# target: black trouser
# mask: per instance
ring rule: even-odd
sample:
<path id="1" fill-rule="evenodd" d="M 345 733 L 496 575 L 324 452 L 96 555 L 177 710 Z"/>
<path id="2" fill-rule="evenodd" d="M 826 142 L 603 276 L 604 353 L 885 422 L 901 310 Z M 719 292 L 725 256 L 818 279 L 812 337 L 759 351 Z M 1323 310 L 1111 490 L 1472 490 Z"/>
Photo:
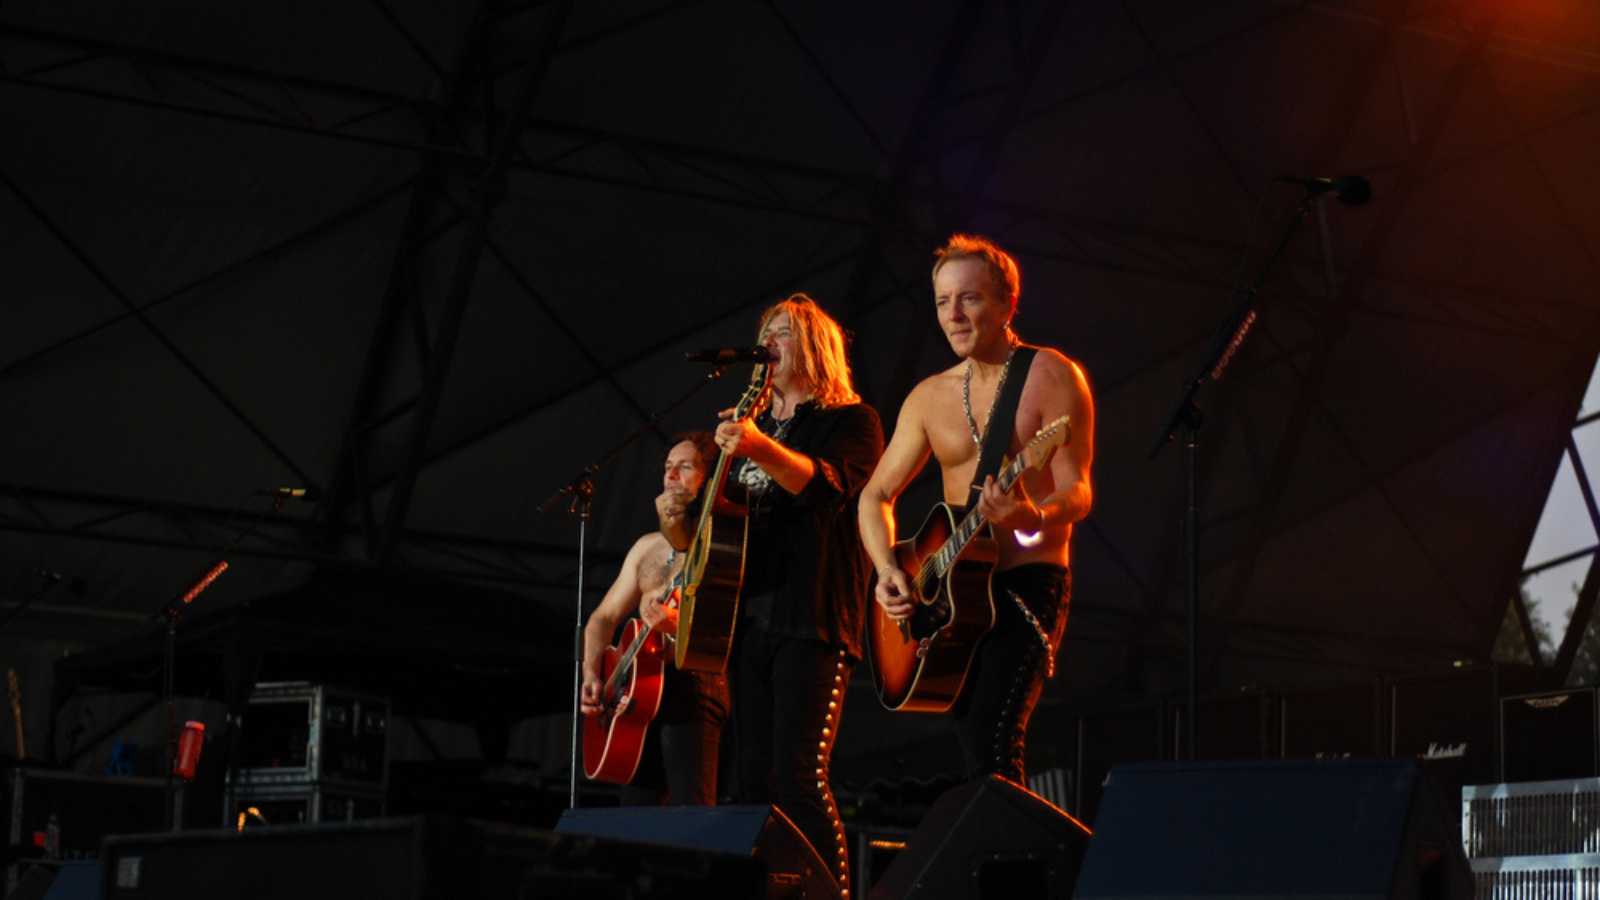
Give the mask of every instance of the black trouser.
<path id="1" fill-rule="evenodd" d="M 647 734 L 638 773 L 631 784 L 624 787 L 621 798 L 624 805 L 715 805 L 720 741 L 729 706 L 727 678 L 721 674 L 679 671 L 668 662 L 661 706 Z"/>
<path id="2" fill-rule="evenodd" d="M 848 862 L 844 830 L 830 786 L 829 765 L 853 662 L 840 650 L 820 641 L 774 635 L 748 622 L 742 624 L 735 644 L 732 676 L 735 747 L 740 801 L 750 803 L 775 803 L 791 819 L 826 864 L 832 866 L 841 889 L 848 897 Z"/>
<path id="3" fill-rule="evenodd" d="M 1052 654 L 1060 644 L 1070 606 L 1070 573 L 1059 565 L 1028 564 L 995 574 L 991 584 L 996 616 L 995 626 L 980 642 L 965 689 L 955 709 L 956 729 L 966 762 L 968 779 L 994 773 L 1020 783 L 1025 781 L 1025 736 L 1031 713 L 1039 697 Z M 1025 618 L 1014 597 L 1026 603 L 1038 622 L 1038 629 Z M 1049 637 L 1048 648 L 1039 630 Z"/>

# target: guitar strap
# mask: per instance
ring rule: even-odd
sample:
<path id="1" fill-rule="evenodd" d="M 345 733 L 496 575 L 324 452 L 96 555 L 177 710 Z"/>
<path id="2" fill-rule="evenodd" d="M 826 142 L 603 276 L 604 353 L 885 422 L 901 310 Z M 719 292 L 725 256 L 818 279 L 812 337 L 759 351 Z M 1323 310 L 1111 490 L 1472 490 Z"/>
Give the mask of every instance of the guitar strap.
<path id="1" fill-rule="evenodd" d="M 981 493 L 984 480 L 999 471 L 1003 459 L 1009 447 L 1021 394 L 1037 348 L 1020 344 L 1012 354 L 1006 379 L 985 428 L 979 459 L 971 489 L 974 494 Z"/>

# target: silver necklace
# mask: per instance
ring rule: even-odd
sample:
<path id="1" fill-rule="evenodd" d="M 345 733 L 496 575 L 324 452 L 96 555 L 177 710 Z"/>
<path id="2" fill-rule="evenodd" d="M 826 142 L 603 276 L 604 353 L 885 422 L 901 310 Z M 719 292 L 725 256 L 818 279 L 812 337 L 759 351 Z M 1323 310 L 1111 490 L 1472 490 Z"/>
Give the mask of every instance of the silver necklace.
<path id="1" fill-rule="evenodd" d="M 738 481 L 743 484 L 752 496 L 764 494 L 771 484 L 771 477 L 753 459 L 745 458 L 736 476 Z M 772 424 L 771 430 L 765 433 L 773 440 L 782 444 L 798 415 L 798 409 L 791 407 L 789 418 L 780 421 L 771 415 L 771 410 L 766 411 Z"/>
<path id="2" fill-rule="evenodd" d="M 962 394 L 964 411 L 974 443 L 981 449 L 982 439 L 971 408 L 970 387 L 974 365 L 969 357 L 965 371 Z M 992 418 L 1000 396 L 1004 388 L 1016 347 L 1013 345 L 1004 364 L 986 419 L 985 430 L 992 424 Z"/>
<path id="3" fill-rule="evenodd" d="M 668 549 L 669 551 L 663 569 L 663 582 L 669 585 L 672 583 L 673 570 L 677 554 L 677 550 L 669 545 Z"/>

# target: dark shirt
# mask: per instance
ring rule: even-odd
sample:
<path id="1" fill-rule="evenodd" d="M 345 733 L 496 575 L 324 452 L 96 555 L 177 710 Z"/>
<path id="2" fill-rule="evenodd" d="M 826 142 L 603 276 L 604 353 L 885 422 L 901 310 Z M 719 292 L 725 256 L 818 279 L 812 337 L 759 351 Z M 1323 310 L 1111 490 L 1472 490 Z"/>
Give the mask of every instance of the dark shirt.
<path id="1" fill-rule="evenodd" d="M 884 449 L 881 421 L 873 408 L 863 403 L 828 409 L 808 403 L 799 405 L 780 442 L 791 450 L 811 457 L 816 474 L 799 493 L 792 495 L 774 483 L 752 501 L 740 611 L 741 626 L 758 627 L 774 634 L 822 641 L 860 659 L 861 639 L 871 567 L 859 540 L 855 503 Z M 755 423 L 765 433 L 773 433 L 777 424 L 765 413 Z"/>

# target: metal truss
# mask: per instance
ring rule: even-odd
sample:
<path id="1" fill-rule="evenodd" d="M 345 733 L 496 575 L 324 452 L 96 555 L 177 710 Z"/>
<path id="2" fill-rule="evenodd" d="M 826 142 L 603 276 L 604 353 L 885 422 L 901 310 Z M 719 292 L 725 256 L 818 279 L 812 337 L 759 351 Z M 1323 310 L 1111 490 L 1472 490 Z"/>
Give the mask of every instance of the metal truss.
<path id="1" fill-rule="evenodd" d="M 270 508 L 264 498 L 257 507 L 224 507 L 86 491 L 67 491 L 1 483 L 0 531 L 213 554 L 227 547 L 229 556 L 316 564 L 330 568 L 377 569 L 377 563 L 317 548 L 312 538 L 326 527 L 321 522 Z M 404 556 L 391 562 L 391 568 L 463 580 L 528 588 L 570 590 L 570 568 L 576 557 L 571 547 L 534 541 L 520 541 L 410 528 L 403 534 Z M 585 563 L 594 568 L 620 564 L 622 554 L 592 551 Z M 232 540 L 247 527 L 251 533 L 235 544 Z M 346 526 L 349 537 L 357 536 L 357 526 Z"/>
<path id="2" fill-rule="evenodd" d="M 398 562 L 400 550 L 454 554 L 533 552 L 532 545 L 423 533 L 405 527 L 412 487 L 422 469 L 536 414 L 572 390 L 570 386 L 474 433 L 441 444 L 433 440 L 432 425 L 476 267 L 485 252 L 500 262 L 535 303 L 541 296 L 489 237 L 487 224 L 510 176 L 529 175 L 591 183 L 864 230 L 861 245 L 814 268 L 853 264 L 845 308 L 853 319 L 904 293 L 901 285 L 875 296 L 888 245 L 899 236 L 922 240 L 960 225 L 977 209 L 1048 226 L 1064 246 L 1025 249 L 1079 264 L 1155 276 L 1206 290 L 1225 288 L 1186 264 L 1181 248 L 1244 250 L 1242 245 L 1123 223 L 1106 222 L 986 197 L 981 190 L 1008 135 L 1019 125 L 1160 70 L 1175 80 L 1175 63 L 1304 11 L 1299 3 L 1194 47 L 1034 110 L 1023 109 L 1065 4 L 1012 2 L 997 6 L 963 0 L 947 42 L 886 177 L 530 117 L 526 100 L 554 55 L 613 38 L 698 3 L 668 4 L 583 34 L 562 34 L 569 3 L 484 4 L 453 68 L 433 60 L 382 0 L 373 1 L 388 26 L 396 29 L 445 86 L 432 97 L 416 97 L 270 70 L 12 25 L 0 25 L 0 60 L 9 45 L 51 50 L 61 58 L 29 68 L 0 64 L 0 87 L 31 90 L 413 154 L 420 160 L 416 177 L 266 251 L 153 300 L 138 302 L 106 284 L 128 309 L 118 322 L 291 249 L 409 189 L 411 203 L 358 393 L 318 523 L 276 521 L 253 554 L 348 564 Z M 921 152 L 948 106 L 963 97 L 953 75 L 983 14 L 1006 15 L 1011 36 L 1012 70 L 990 127 L 941 147 L 942 157 Z M 1346 310 L 1319 323 L 1323 341 L 1302 380 L 1301 402 L 1264 475 L 1264 491 L 1239 576 L 1221 602 L 1220 617 L 1243 597 L 1264 543 L 1280 523 L 1276 500 L 1290 474 L 1332 349 L 1349 324 Z M 420 297 L 419 260 L 441 233 L 463 233 L 442 296 Z M 775 19 L 877 150 L 888 156 L 883 142 L 775 3 L 768 2 Z M 0 487 L 0 493 L 39 503 L 105 503 L 105 516 L 145 514 L 160 503 Z M 491 58 L 489 38 L 500 24 L 539 16 L 538 45 L 516 58 Z M 111 64 L 171 74 L 195 90 L 165 93 L 148 82 L 87 78 L 84 71 Z M 73 529 L 8 517 L 0 527 L 136 543 L 106 523 Z M 646 356 L 772 294 L 737 301 L 640 352 Z M 976 162 L 961 184 L 947 185 L 939 174 L 942 158 L 977 146 Z M 1369 251 L 1357 280 L 1346 289 L 1349 309 L 1361 309 L 1360 293 L 1371 280 L 1406 277 L 1379 271 Z M 1157 615 L 1175 568 L 1170 558 L 1146 587 L 1146 615 Z M 1345 107 L 1357 105 L 1372 89 L 1382 67 L 1370 66 L 1345 87 Z M 215 522 L 230 513 L 165 504 L 167 521 Z M 593 354 L 587 354 L 594 373 L 578 386 L 608 382 L 642 412 Z M 303 112 L 308 98 L 348 110 L 338 118 L 315 119 Z M 0 368 L 0 377 L 91 333 L 85 332 Z M 219 397 L 270 449 L 278 446 L 227 399 Z M 1444 116 L 1411 158 L 1429 160 Z M 515 81 L 510 107 L 496 108 L 501 81 Z M 505 570 L 498 577 L 536 586 L 537 576 Z M 1460 93 L 1464 62 L 1446 88 L 1450 103 Z M 399 453 L 382 452 L 380 438 L 398 436 Z M 1463 57 L 1470 62 L 1483 54 L 1482 34 Z M 1331 132 L 1323 142 L 1329 159 L 1342 137 Z M 372 495 L 394 491 L 380 515 Z M 174 537 L 168 545 L 198 547 L 203 541 Z M 881 394 L 902 395 L 908 382 L 886 386 Z M 1226 392 L 1217 402 L 1225 410 L 1236 402 Z M 1412 26 L 1392 20 L 1389 33 Z M 1250 189 L 1230 163 L 1240 189 Z"/>
<path id="3" fill-rule="evenodd" d="M 424 462 L 467 303 L 488 241 L 489 222 L 505 191 L 506 172 L 537 91 L 548 69 L 571 8 L 570 1 L 554 6 L 520 61 L 509 109 L 497 125 L 483 129 L 489 154 L 465 187 L 470 197 L 462 204 L 463 226 L 442 298 L 426 296 L 425 257 L 418 247 L 449 198 L 451 174 L 446 153 L 425 153 L 377 322 L 326 500 L 320 508 L 324 519 L 323 548 L 340 545 L 348 507 L 359 506 L 363 556 L 382 565 L 392 564 L 403 536 L 415 484 Z M 449 124 L 470 118 L 472 99 L 483 93 L 492 100 L 485 112 L 494 117 L 491 47 L 498 35 L 494 12 L 486 7 L 478 9 L 445 92 L 449 100 L 430 125 L 430 134 L 442 137 Z M 369 480 L 380 472 L 393 479 L 381 527 L 377 521 Z M 385 454 L 384 439 L 403 431 L 398 454 Z M 398 402 L 385 402 L 385 394 L 399 394 Z M 408 386 L 404 371 L 417 373 Z"/>

